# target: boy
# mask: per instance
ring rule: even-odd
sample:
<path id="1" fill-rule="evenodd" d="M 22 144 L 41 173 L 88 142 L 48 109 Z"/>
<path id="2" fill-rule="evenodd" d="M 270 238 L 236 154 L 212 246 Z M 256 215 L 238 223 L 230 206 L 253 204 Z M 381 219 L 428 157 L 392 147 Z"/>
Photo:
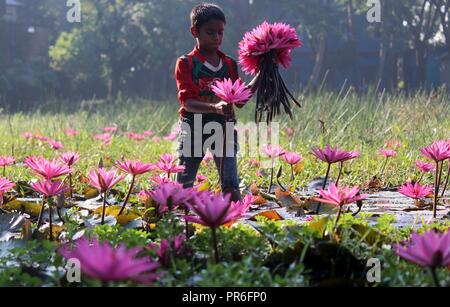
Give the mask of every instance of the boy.
<path id="1" fill-rule="evenodd" d="M 178 174 L 177 181 L 185 187 L 192 187 L 200 164 L 205 154 L 205 142 L 212 134 L 203 133 L 203 127 L 209 123 L 217 123 L 224 126 L 227 120 L 235 121 L 233 107 L 222 101 L 215 96 L 210 87 L 215 80 L 230 78 L 234 81 L 239 78 L 237 63 L 232 59 L 219 50 L 223 38 L 224 28 L 226 21 L 224 13 L 220 7 L 213 4 L 203 3 L 193 8 L 190 15 L 191 21 L 191 33 L 196 40 L 196 45 L 193 51 L 177 60 L 175 70 L 175 76 L 178 89 L 178 96 L 181 106 L 179 110 L 181 123 L 181 132 L 179 149 L 180 153 L 179 157 L 180 165 L 184 165 L 185 169 L 183 173 Z M 237 169 L 237 135 L 234 129 L 233 156 L 225 155 L 223 162 L 223 175 L 222 190 L 224 194 L 231 193 L 231 201 L 237 201 L 241 199 Z M 220 176 L 220 168 L 222 156 L 214 155 L 214 160 Z M 213 152 L 222 152 L 221 148 L 211 148 Z M 201 115 L 200 127 L 196 126 Z M 183 154 L 188 152 L 192 154 Z"/>

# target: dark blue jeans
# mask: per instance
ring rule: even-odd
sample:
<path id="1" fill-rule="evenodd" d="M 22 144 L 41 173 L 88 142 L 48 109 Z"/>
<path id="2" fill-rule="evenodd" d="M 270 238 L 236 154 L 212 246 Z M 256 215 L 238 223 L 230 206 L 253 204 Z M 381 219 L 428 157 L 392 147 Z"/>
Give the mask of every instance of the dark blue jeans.
<path id="1" fill-rule="evenodd" d="M 222 157 L 222 148 L 221 143 L 211 143 L 207 140 L 213 136 L 212 132 L 203 133 L 203 129 L 206 124 L 213 122 L 222 126 L 225 131 L 225 122 L 223 117 L 206 115 L 202 117 L 201 123 L 196 122 L 197 126 L 194 125 L 193 114 L 183 117 L 180 123 L 179 152 L 179 164 L 185 166 L 185 171 L 177 175 L 177 182 L 181 183 L 185 188 L 193 186 L 200 165 L 208 148 L 213 153 L 215 163 L 220 179 L 221 175 L 221 161 L 223 160 L 223 182 L 221 182 L 222 191 L 239 190 L 239 181 L 237 167 L 237 157 L 238 148 L 237 131 L 233 128 L 233 137 L 228 136 L 228 140 L 227 145 L 228 149 L 223 159 Z M 222 135 L 218 134 L 221 142 L 223 139 Z M 214 152 L 219 152 L 219 155 L 214 154 Z M 206 140 L 209 144 L 204 144 Z"/>

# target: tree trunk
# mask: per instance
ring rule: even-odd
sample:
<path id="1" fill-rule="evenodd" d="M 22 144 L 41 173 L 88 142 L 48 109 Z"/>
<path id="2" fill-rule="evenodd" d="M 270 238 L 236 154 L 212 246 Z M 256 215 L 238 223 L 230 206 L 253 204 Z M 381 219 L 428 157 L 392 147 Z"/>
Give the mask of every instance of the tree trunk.
<path id="1" fill-rule="evenodd" d="M 111 73 L 108 84 L 108 100 L 111 100 L 116 99 L 119 92 L 121 76 L 121 71 L 119 68 L 120 64 L 116 62 L 112 62 L 114 63 L 111 63 Z"/>
<path id="2" fill-rule="evenodd" d="M 319 84 L 324 61 L 326 49 L 326 43 L 327 37 L 326 33 L 319 33 L 317 36 L 318 44 L 317 53 L 316 51 L 314 67 L 311 75 L 309 79 L 306 91 L 308 92 L 317 90 Z"/>

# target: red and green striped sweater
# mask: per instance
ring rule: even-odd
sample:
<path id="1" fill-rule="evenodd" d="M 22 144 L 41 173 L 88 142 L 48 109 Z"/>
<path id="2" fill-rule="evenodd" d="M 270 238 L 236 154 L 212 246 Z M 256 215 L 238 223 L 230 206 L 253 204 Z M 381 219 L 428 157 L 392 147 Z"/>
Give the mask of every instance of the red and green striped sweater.
<path id="1" fill-rule="evenodd" d="M 208 101 L 215 95 L 210 87 L 215 80 L 221 80 L 225 78 L 230 78 L 234 81 L 239 78 L 237 65 L 236 61 L 231 58 L 219 50 L 218 53 L 222 62 L 222 67 L 216 71 L 206 61 L 204 57 L 196 46 L 190 53 L 178 58 L 175 67 L 175 77 L 178 89 L 178 96 L 181 106 L 179 110 L 180 116 L 184 117 L 185 113 L 184 106 L 185 102 L 189 99 L 193 99 L 201 101 Z"/>

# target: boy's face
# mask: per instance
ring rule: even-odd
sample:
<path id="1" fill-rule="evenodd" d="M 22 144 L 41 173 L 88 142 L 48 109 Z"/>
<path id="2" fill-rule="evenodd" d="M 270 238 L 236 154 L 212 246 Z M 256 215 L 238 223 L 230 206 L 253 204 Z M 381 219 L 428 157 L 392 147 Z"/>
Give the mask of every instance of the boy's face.
<path id="1" fill-rule="evenodd" d="M 223 21 L 215 19 L 211 19 L 200 27 L 198 30 L 194 27 L 191 28 L 192 35 L 197 39 L 198 44 L 200 48 L 213 52 L 218 50 L 222 42 L 224 30 L 225 25 Z"/>

